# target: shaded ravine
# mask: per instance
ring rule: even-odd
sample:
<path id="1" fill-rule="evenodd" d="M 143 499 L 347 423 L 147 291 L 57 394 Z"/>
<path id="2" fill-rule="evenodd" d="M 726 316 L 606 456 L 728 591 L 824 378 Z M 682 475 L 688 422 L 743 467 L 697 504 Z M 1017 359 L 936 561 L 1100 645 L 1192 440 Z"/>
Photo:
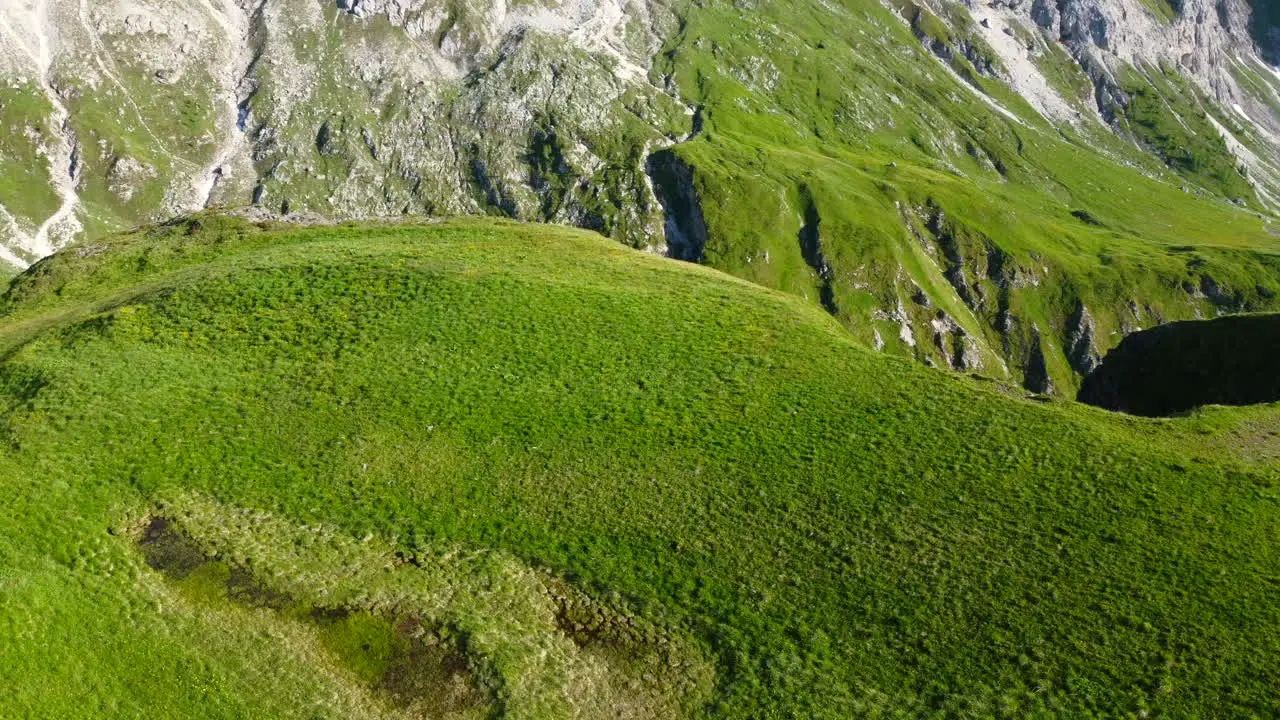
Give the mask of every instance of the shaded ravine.
<path id="1" fill-rule="evenodd" d="M 654 192 L 664 214 L 664 230 L 667 256 L 678 260 L 699 263 L 704 261 L 708 235 L 707 228 L 694 178 L 695 168 L 670 148 L 651 153 L 646 161 L 645 170 L 651 181 Z"/>
<path id="2" fill-rule="evenodd" d="M 823 253 L 820 231 L 821 217 L 810 188 L 805 184 L 798 188 L 803 209 L 803 221 L 798 236 L 801 251 L 806 263 L 814 270 L 820 280 L 819 298 L 822 305 L 831 315 L 838 315 L 838 310 L 834 293 L 834 270 Z"/>
<path id="3" fill-rule="evenodd" d="M 697 263 L 704 262 L 708 233 L 694 176 L 696 169 L 676 152 L 675 148 L 696 139 L 704 130 L 703 108 L 687 106 L 690 116 L 691 128 L 689 134 L 647 154 L 643 168 L 650 190 L 663 211 L 664 224 L 665 253 L 667 257 Z"/>
<path id="4" fill-rule="evenodd" d="M 1143 416 L 1171 416 L 1206 405 L 1245 405 L 1280 402 L 1280 314 L 1223 316 L 1212 320 L 1175 322 L 1130 334 L 1102 360 L 1101 364 L 1085 379 L 1077 396 L 1078 401 L 1108 409 Z"/>
<path id="5" fill-rule="evenodd" d="M 1249 28 L 1255 42 L 1265 59 L 1274 64 L 1280 63 L 1280 4 L 1276 4 L 1273 0 L 1246 0 L 1246 4 L 1251 8 L 1252 14 L 1250 19 Z"/>

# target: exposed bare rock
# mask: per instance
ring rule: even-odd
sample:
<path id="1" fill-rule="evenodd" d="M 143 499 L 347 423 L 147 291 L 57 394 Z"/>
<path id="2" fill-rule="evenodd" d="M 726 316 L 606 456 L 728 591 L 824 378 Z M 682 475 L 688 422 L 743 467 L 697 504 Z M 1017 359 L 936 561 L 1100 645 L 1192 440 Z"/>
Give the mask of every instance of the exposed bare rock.
<path id="1" fill-rule="evenodd" d="M 141 163 L 127 156 L 117 158 L 111 165 L 107 175 L 108 189 L 123 202 L 129 202 L 141 188 L 142 184 L 157 177 L 155 168 Z"/>

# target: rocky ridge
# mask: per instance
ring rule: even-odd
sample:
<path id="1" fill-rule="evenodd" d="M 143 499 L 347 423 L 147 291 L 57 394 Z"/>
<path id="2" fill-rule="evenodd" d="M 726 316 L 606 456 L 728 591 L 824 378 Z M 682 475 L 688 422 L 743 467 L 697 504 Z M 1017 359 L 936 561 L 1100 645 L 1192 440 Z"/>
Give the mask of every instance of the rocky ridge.
<path id="1" fill-rule="evenodd" d="M 84 147 L 84 176 L 71 179 L 80 188 L 99 185 L 75 212 L 89 220 L 87 234 L 218 205 L 263 204 L 314 210 L 341 217 L 497 211 L 604 229 L 616 220 L 600 216 L 594 199 L 607 191 L 634 192 L 643 186 L 639 159 L 626 186 L 594 176 L 607 165 L 686 132 L 689 113 L 666 91 L 647 84 L 648 67 L 661 42 L 658 32 L 675 19 L 643 3 L 585 0 L 541 6 L 529 3 L 353 2 L 190 0 L 113 3 L 93 8 L 59 0 L 37 0 L 33 5 L 4 6 L 5 25 L 36 23 L 47 35 L 48 57 L 42 61 L 4 52 L 3 72 L 14 96 L 37 91 L 71 105 L 68 133 L 93 138 L 93 148 Z M 37 259 L 81 231 L 67 222 L 49 243 L 35 228 L 40 218 L 13 214 L 13 223 L 3 240 L 22 263 Z M 654 218 L 649 197 L 616 209 L 634 237 L 652 237 L 662 218 Z M 53 177 L 69 152 L 58 148 L 87 142 L 45 143 Z M 624 111 L 641 127 L 624 129 L 620 148 L 600 146 L 616 140 Z M 57 123 L 58 110 L 39 119 Z"/>

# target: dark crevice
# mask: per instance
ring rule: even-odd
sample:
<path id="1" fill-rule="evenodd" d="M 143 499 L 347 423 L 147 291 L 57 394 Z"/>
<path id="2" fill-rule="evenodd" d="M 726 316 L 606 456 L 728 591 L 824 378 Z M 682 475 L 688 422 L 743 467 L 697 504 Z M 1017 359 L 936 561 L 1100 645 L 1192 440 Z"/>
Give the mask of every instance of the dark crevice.
<path id="1" fill-rule="evenodd" d="M 646 161 L 646 171 L 650 178 L 658 201 L 665 214 L 664 230 L 668 257 L 693 262 L 704 262 L 708 233 L 694 176 L 695 168 L 673 151 L 666 149 L 651 154 Z"/>
<path id="2" fill-rule="evenodd" d="M 803 223 L 798 236 L 801 251 L 805 261 L 815 272 L 820 280 L 819 292 L 821 305 L 832 315 L 839 314 L 834 292 L 834 272 L 823 251 L 820 231 L 821 217 L 810 188 L 805 184 L 798 189 L 803 210 Z"/>
<path id="3" fill-rule="evenodd" d="M 954 228 L 947 222 L 944 212 L 937 205 L 929 204 L 925 226 L 934 239 L 945 260 L 944 277 L 955 290 L 962 301 L 971 309 L 977 309 L 980 301 L 966 279 L 964 259 Z"/>
<path id="4" fill-rule="evenodd" d="M 564 204 L 568 189 L 573 184 L 572 170 L 564 154 L 562 145 L 553 123 L 549 123 L 546 127 L 538 128 L 531 133 L 529 145 L 525 158 L 530 174 L 529 179 L 530 185 L 541 197 L 541 214 L 544 219 L 552 218 Z"/>
<path id="5" fill-rule="evenodd" d="M 1144 416 L 1170 416 L 1208 404 L 1245 405 L 1280 401 L 1280 373 L 1276 370 L 1280 356 L 1280 315 L 1243 315 L 1218 318 L 1213 320 L 1176 322 L 1131 334 L 1106 356 L 1096 370 L 1085 379 L 1077 400 L 1104 408 Z"/>
<path id="6" fill-rule="evenodd" d="M 478 147 L 471 147 L 470 170 L 471 182 L 487 206 L 496 209 L 508 217 L 516 218 L 518 210 L 514 199 L 507 195 L 499 183 L 494 181 L 489 173 L 487 165 L 480 156 Z"/>
<path id="7" fill-rule="evenodd" d="M 1253 39 L 1266 61 L 1273 64 L 1280 64 L 1280 4 L 1272 0 L 1246 0 L 1251 10 L 1249 29 Z"/>
<path id="8" fill-rule="evenodd" d="M 1086 210 L 1081 209 L 1071 210 L 1071 215 L 1081 222 L 1094 227 L 1102 227 L 1105 225 L 1094 216 Z"/>
<path id="9" fill-rule="evenodd" d="M 1054 387 L 1049 374 L 1041 336 L 1038 329 L 1033 328 L 1030 334 L 1030 340 L 1027 359 L 1024 369 L 1024 388 L 1031 392 L 1048 395 L 1054 393 Z"/>
<path id="10" fill-rule="evenodd" d="M 1207 274 L 1200 276 L 1199 290 L 1213 305 L 1225 311 L 1232 312 L 1239 312 L 1245 310 L 1247 304 L 1242 294 L 1238 291 L 1232 291 L 1222 286 L 1213 278 Z"/>

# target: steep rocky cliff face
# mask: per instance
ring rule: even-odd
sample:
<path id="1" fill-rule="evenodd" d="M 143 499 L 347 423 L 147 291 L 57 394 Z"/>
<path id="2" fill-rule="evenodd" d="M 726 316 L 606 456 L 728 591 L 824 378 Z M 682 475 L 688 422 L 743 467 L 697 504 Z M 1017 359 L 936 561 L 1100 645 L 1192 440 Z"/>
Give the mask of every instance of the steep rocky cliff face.
<path id="1" fill-rule="evenodd" d="M 1179 116 L 1191 114 L 1179 106 L 1199 107 L 1230 152 L 1254 178 L 1253 187 L 1274 210 L 1277 184 L 1280 179 L 1276 162 L 1280 125 L 1273 59 L 1276 43 L 1269 9 L 1259 12 L 1246 0 L 1036 0 L 1030 3 L 1009 3 L 1029 13 L 1030 19 L 1065 46 L 1091 77 L 1099 110 L 1106 119 L 1128 129 L 1163 157 L 1194 174 L 1199 168 L 1185 161 L 1185 154 L 1202 145 L 1191 134 L 1160 135 L 1160 128 L 1144 119 L 1145 105 L 1156 96 Z M 1231 168 L 1224 167 L 1219 178 L 1222 189 L 1242 197 L 1250 190 L 1230 176 Z M 1182 97 L 1168 95 L 1172 88 Z"/>
<path id="2" fill-rule="evenodd" d="M 798 0 L 794 2 L 645 0 L 134 0 L 99 3 L 65 0 L 5 0 L 0 7 L 0 250 L 11 264 L 25 266 L 70 241 L 213 206 L 256 205 L 270 213 L 339 218 L 488 213 L 574 225 L 814 299 L 869 346 L 948 368 L 991 375 L 1040 391 L 1071 392 L 1100 355 L 1128 332 L 1175 319 L 1274 308 L 1280 284 L 1273 220 L 1280 191 L 1280 92 L 1274 10 L 1246 0 Z"/>
<path id="3" fill-rule="evenodd" d="M 279 0 L 235 4 L 229 0 L 152 0 L 94 5 L 52 0 L 4 10 L 6 94 L 5 118 L 32 146 L 11 164 L 42 156 L 48 160 L 46 184 L 75 205 L 66 218 L 47 224 L 46 206 L 22 207 L 27 191 L 17 187 L 2 197 L 9 215 L 6 244 L 24 260 L 34 259 L 82 230 L 91 234 L 217 204 L 249 204 L 342 217 L 491 212 L 576 224 L 631 238 L 658 238 L 662 222 L 642 181 L 645 147 L 667 144 L 689 127 L 689 113 L 670 91 L 647 82 L 649 61 L 677 18 L 639 3 L 490 3 Z"/>

